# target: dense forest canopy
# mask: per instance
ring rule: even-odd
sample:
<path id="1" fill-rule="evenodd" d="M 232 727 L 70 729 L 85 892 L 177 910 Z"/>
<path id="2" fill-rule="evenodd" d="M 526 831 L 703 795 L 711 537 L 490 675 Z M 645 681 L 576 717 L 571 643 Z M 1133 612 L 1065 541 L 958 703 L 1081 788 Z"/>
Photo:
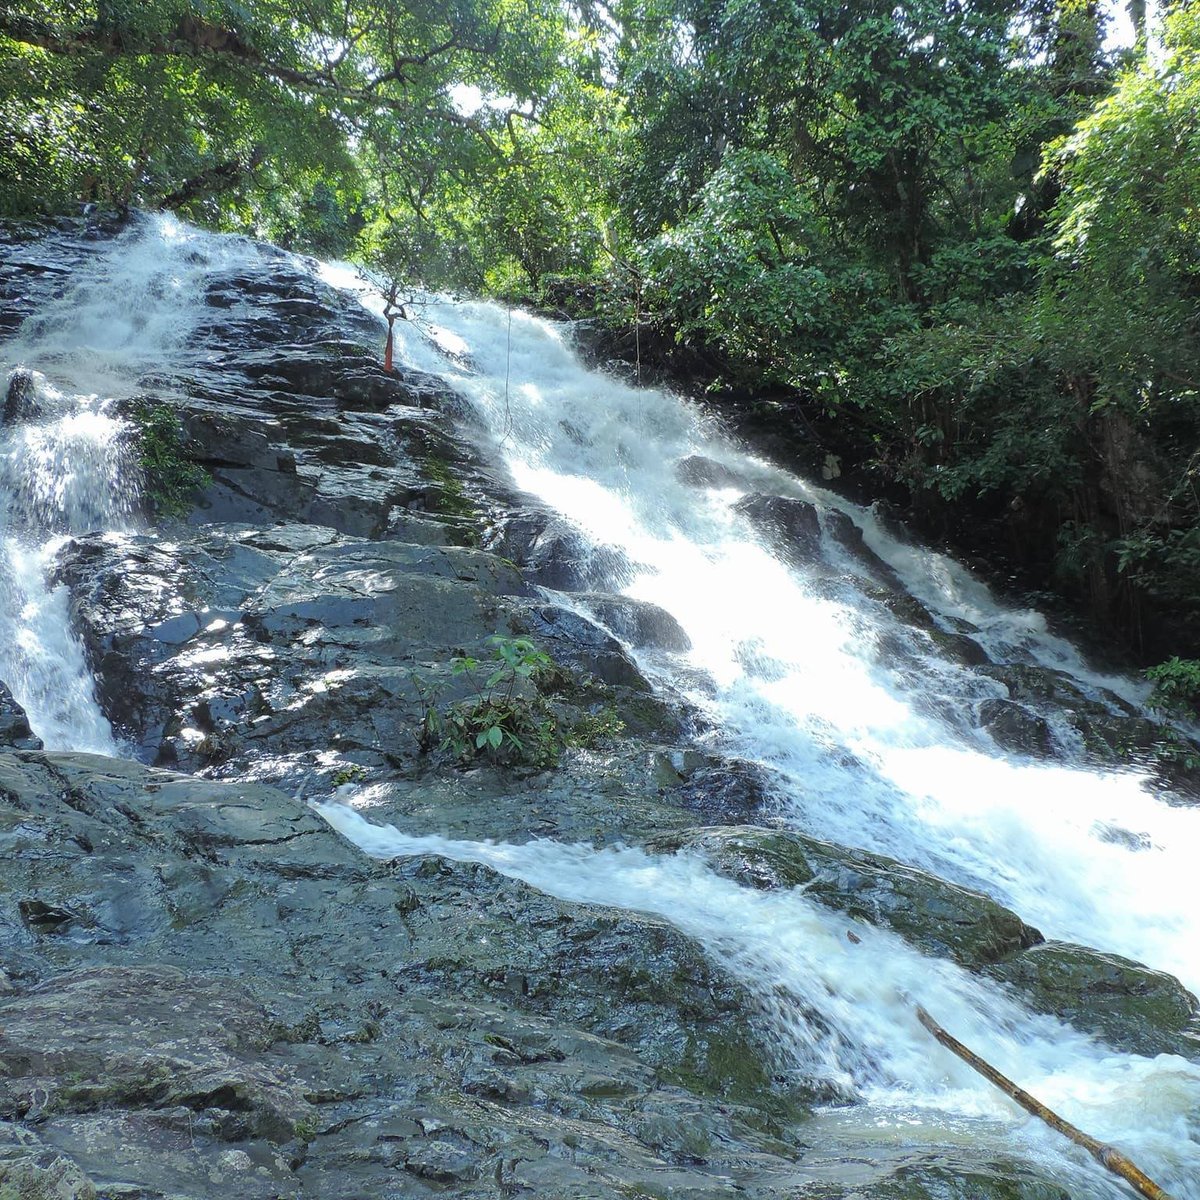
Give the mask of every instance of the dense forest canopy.
<path id="1" fill-rule="evenodd" d="M 1137 46 L 1110 49 L 1104 8 L 1087 0 L 365 0 L 4 0 L 0 5 L 0 214 L 17 216 L 69 210 L 80 202 L 167 208 L 216 227 L 250 231 L 314 253 L 361 256 L 404 280 L 533 298 L 581 296 L 614 323 L 644 321 L 676 346 L 674 362 L 723 399 L 793 432 L 793 451 L 863 493 L 898 495 L 930 532 L 977 549 L 1116 630 L 1147 661 L 1200 654 L 1200 6 L 1180 2 L 1150 23 L 1140 1 L 1129 5 Z"/>

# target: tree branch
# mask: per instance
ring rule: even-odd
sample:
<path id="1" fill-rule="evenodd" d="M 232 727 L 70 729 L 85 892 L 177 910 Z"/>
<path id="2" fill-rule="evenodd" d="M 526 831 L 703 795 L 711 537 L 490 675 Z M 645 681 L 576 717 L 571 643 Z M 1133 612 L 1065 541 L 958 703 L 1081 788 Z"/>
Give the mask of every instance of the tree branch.
<path id="1" fill-rule="evenodd" d="M 269 59 L 236 32 L 189 16 L 183 17 L 169 34 L 135 38 L 121 30 L 97 25 L 69 30 L 0 12 L 0 34 L 12 40 L 59 56 L 74 57 L 97 53 L 114 57 L 148 55 L 215 60 L 223 65 L 276 81 L 307 94 L 325 96 L 343 103 L 412 115 L 415 107 L 407 98 L 380 91 L 390 81 L 405 86 L 404 68 L 421 65 L 459 45 L 458 34 L 423 53 L 396 57 L 390 70 L 357 86 L 344 83 L 328 71 L 316 72 L 303 70 Z M 494 140 L 478 121 L 448 109 L 423 109 L 424 116 L 463 128 L 481 139 L 494 154 L 501 153 Z M 471 52 L 484 52 L 483 47 L 471 46 Z"/>

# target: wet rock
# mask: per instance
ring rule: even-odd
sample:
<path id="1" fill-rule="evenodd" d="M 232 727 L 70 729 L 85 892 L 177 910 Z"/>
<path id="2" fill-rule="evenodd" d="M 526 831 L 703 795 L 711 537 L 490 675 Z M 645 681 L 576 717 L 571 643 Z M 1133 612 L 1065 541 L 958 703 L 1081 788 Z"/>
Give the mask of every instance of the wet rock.
<path id="1" fill-rule="evenodd" d="M 577 592 L 604 591 L 621 585 L 630 575 L 629 566 L 623 554 L 611 547 L 593 546 L 577 531 L 537 510 L 524 510 L 501 519 L 489 543 L 490 549 L 520 565 L 530 582 L 559 591 Z"/>
<path id="2" fill-rule="evenodd" d="M 704 855 L 718 872 L 761 889 L 805 885 L 806 896 L 857 919 L 888 928 L 927 953 L 950 957 L 966 967 L 978 969 L 1041 942 L 1041 934 L 989 898 L 881 856 L 838 846 L 792 832 L 744 827 L 694 831 L 681 837 L 659 839 L 654 846 L 664 850 L 693 849 Z"/>
<path id="3" fill-rule="evenodd" d="M 806 560 L 819 555 L 821 532 L 818 512 L 814 505 L 800 499 L 754 493 L 743 498 L 734 505 L 734 510 L 747 518 L 751 524 L 778 552 L 793 559 Z"/>
<path id="4" fill-rule="evenodd" d="M 577 598 L 600 621 L 621 638 L 636 648 L 650 648 L 682 653 L 691 649 L 691 640 L 675 618 L 667 611 L 654 604 L 622 596 L 586 593 Z"/>
<path id="5" fill-rule="evenodd" d="M 283 433 L 278 422 L 257 422 L 247 417 L 195 406 L 187 406 L 179 409 L 184 447 L 192 458 L 211 467 L 249 468 L 278 473 L 294 473 L 296 462 L 294 451 L 272 440 L 272 434 L 277 438 Z"/>
<path id="6" fill-rule="evenodd" d="M 1149 719 L 1118 696 L 1101 690 L 1090 696 L 1067 674 L 1052 669 L 1023 664 L 982 667 L 981 672 L 1003 683 L 1012 699 L 1033 710 L 1052 714 L 1076 731 L 1083 750 L 1097 762 L 1118 765 L 1136 763 L 1158 767 L 1167 775 L 1171 774 L 1171 759 L 1200 754 L 1200 748 L 1184 730 Z M 1186 788 L 1196 787 L 1194 773 L 1184 771 L 1174 782 Z"/>
<path id="7" fill-rule="evenodd" d="M 424 858 L 397 867 L 401 879 L 436 881 L 438 896 L 450 898 L 449 911 L 459 906 L 455 899 L 485 889 L 490 897 L 488 908 L 469 924 L 460 925 L 439 907 L 424 907 L 408 916 L 408 927 L 416 943 L 436 947 L 436 957 L 400 966 L 401 976 L 435 980 L 466 1000 L 511 994 L 522 1009 L 542 1017 L 563 1020 L 634 1049 L 639 1056 L 681 1085 L 742 1102 L 770 1096 L 771 1056 L 744 1018 L 756 1008 L 751 996 L 715 969 L 697 947 L 661 918 L 586 905 L 566 905 L 480 866 Z"/>
<path id="8" fill-rule="evenodd" d="M 734 824 L 761 820 L 771 807 L 772 795 L 770 780 L 762 767 L 746 760 L 673 752 L 669 758 L 671 769 L 678 774 L 679 802 L 696 815 L 711 823 Z"/>
<path id="9" fill-rule="evenodd" d="M 1002 748 L 1018 753 L 1041 757 L 1050 757 L 1054 751 L 1053 740 L 1049 726 L 1045 719 L 1032 713 L 1022 705 L 1009 701 L 997 699 L 987 699 L 980 704 L 979 713 L 980 724 Z"/>
<path id="10" fill-rule="evenodd" d="M 11 374 L 2 410 L 0 414 L 0 425 L 11 425 L 34 422 L 42 418 L 43 410 L 38 395 L 36 379 L 30 370 L 19 368 Z"/>
<path id="11" fill-rule="evenodd" d="M 296 1126 L 312 1116 L 303 1088 L 289 1073 L 262 1060 L 274 1037 L 267 1014 L 231 979 L 210 979 L 161 968 L 129 967 L 71 970 L 0 1004 L 0 1050 L 9 1069 L 0 1085 L 0 1112 L 9 1118 L 26 1116 L 32 1107 L 74 1110 L 183 1107 L 202 1115 L 213 1110 L 236 1113 L 240 1132 L 282 1143 L 294 1137 Z"/>
<path id="12" fill-rule="evenodd" d="M 1050 701 L 1066 706 L 1086 700 L 1076 683 L 1063 672 L 1029 664 L 1005 664 L 985 667 L 980 673 L 995 679 L 1004 685 L 1011 699 L 1028 704 Z"/>
<path id="13" fill-rule="evenodd" d="M 86 1175 L 73 1160 L 49 1147 L 31 1131 L 12 1123 L 0 1121 L 0 1195 L 18 1200 L 96 1200 L 96 1190 Z"/>
<path id="14" fill-rule="evenodd" d="M 991 968 L 990 973 L 1020 991 L 1023 999 L 1038 1011 L 1052 1014 L 1124 1051 L 1151 1056 L 1161 1053 L 1181 1054 L 1192 1059 L 1200 1058 L 1200 1003 L 1174 977 L 1116 955 L 1062 942 L 1045 942 Z"/>
<path id="15" fill-rule="evenodd" d="M 0 680 L 0 749 L 42 749 L 42 741 L 32 733 L 26 712 L 15 699 L 5 684 Z"/>
<path id="16" fill-rule="evenodd" d="M 63 551 L 59 575 L 71 588 L 74 614 L 97 678 L 98 696 L 109 718 L 148 762 L 237 773 L 254 756 L 339 751 L 414 758 L 420 752 L 416 734 L 423 711 L 416 675 L 448 674 L 452 657 L 468 649 L 486 658 L 486 638 L 507 628 L 510 616 L 504 597 L 525 589 L 513 567 L 481 551 L 459 547 L 362 540 L 309 526 L 283 525 L 264 529 L 199 529 L 168 543 L 143 537 L 79 539 Z"/>
<path id="17" fill-rule="evenodd" d="M 688 831 L 682 840 L 677 836 L 657 840 L 652 847 L 674 850 L 685 848 L 703 856 L 718 873 L 743 885 L 759 890 L 793 888 L 809 883 L 817 876 L 797 846 L 795 836 L 789 833 L 750 827 Z"/>
<path id="18" fill-rule="evenodd" d="M 553 605 L 532 605 L 524 609 L 520 628 L 546 647 L 554 659 L 607 684 L 631 688 L 641 692 L 650 692 L 650 687 L 639 669 L 618 641 L 598 625 L 572 610 Z"/>
<path id="19" fill-rule="evenodd" d="M 987 653 L 975 639 L 965 634 L 948 632 L 938 629 L 927 630 L 927 636 L 944 656 L 964 666 L 976 667 L 991 663 Z"/>
<path id="20" fill-rule="evenodd" d="M 676 466 L 675 471 L 676 478 L 686 485 L 701 488 L 716 488 L 737 487 L 740 481 L 738 474 L 730 468 L 704 456 L 694 455 L 682 459 Z"/>
<path id="21" fill-rule="evenodd" d="M 0 1120 L 37 1121 L 39 1143 L 24 1140 L 17 1158 L 69 1175 L 79 1197 L 122 1191 L 146 1196 L 351 1197 L 388 1194 L 404 1171 L 404 1195 L 494 1196 L 496 1178 L 521 1181 L 541 1195 L 586 1195 L 669 1184 L 677 1195 L 720 1195 L 733 1164 L 753 1163 L 753 1176 L 790 1178 L 796 1169 L 778 1136 L 802 1111 L 795 1096 L 774 1084 L 775 1052 L 759 1033 L 753 1000 L 689 939 L 656 917 L 557 900 L 485 868 L 425 856 L 387 864 L 368 861 L 340 839 L 308 807 L 268 787 L 220 784 L 93 756 L 20 752 L 0 758 L 0 840 L 11 868 L 0 879 L 0 949 L 7 964 L 33 958 L 16 991 L 0 995 Z M 34 942 L 15 914 L 14 895 L 88 917 L 89 928 Z M 0 1127 L 0 1171 L 9 1163 Z"/>
<path id="22" fill-rule="evenodd" d="M 918 600 L 900 588 L 878 587 L 872 588 L 868 586 L 864 588 L 866 594 L 881 604 L 902 622 L 930 634 L 940 632 L 935 620 L 927 608 Z"/>

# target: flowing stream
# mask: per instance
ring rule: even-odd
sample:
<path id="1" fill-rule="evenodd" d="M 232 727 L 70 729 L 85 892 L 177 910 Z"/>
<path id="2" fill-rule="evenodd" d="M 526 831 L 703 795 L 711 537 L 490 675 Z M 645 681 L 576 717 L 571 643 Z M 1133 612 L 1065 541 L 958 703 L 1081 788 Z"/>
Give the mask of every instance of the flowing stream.
<path id="1" fill-rule="evenodd" d="M 129 528 L 139 504 L 140 472 L 130 450 L 129 424 L 120 414 L 120 402 L 136 398 L 144 386 L 160 387 L 173 367 L 198 362 L 189 340 L 203 306 L 203 285 L 214 266 L 259 265 L 264 249 L 241 239 L 216 237 L 164 217 L 142 217 L 112 243 L 95 243 L 89 256 L 64 268 L 70 284 L 31 313 L 14 339 L 0 346 L 0 369 L 9 388 L 19 378 L 20 403 L 0 421 L 0 673 L 48 749 L 120 753 L 108 723 L 98 707 L 82 647 L 72 631 L 67 590 L 53 581 L 55 557 L 69 536 L 101 531 L 117 534 Z"/>
<path id="2" fill-rule="evenodd" d="M 1141 684 L 1096 673 L 1037 613 L 1006 607 L 957 563 L 892 538 L 873 515 L 743 452 L 692 406 L 661 390 L 632 388 L 580 364 L 564 328 L 486 303 L 429 300 L 396 327 L 404 361 L 442 376 L 470 400 L 514 481 L 621 563 L 613 588 L 669 610 L 692 639 L 689 655 L 640 654 L 646 673 L 683 691 L 713 722 L 719 747 L 765 765 L 777 781 L 782 815 L 809 834 L 887 854 L 988 893 L 1052 937 L 1127 955 L 1200 987 L 1200 912 L 1193 881 L 1200 841 L 1200 813 L 1155 794 L 1143 773 L 1098 771 L 1070 758 L 1050 763 L 1002 751 L 968 715 L 980 700 L 1007 695 L 1001 684 L 942 655 L 926 635 L 901 623 L 876 597 L 870 570 L 826 537 L 826 563 L 789 564 L 772 551 L 733 503 L 751 492 L 794 497 L 849 515 L 873 550 L 951 633 L 969 631 L 996 663 L 1037 664 L 1066 672 L 1090 696 L 1144 702 Z M 659 912 L 697 938 L 748 982 L 785 1030 L 803 1070 L 868 1099 L 898 1122 L 928 1123 L 931 1137 L 966 1113 L 1013 1121 L 1014 1108 L 931 1043 L 912 1015 L 918 1001 L 984 1056 L 1084 1127 L 1137 1153 L 1179 1197 L 1200 1198 L 1200 1070 L 1179 1058 L 1121 1056 L 1049 1019 L 1030 1017 L 1000 989 L 921 956 L 888 934 L 847 945 L 844 924 L 799 896 L 758 896 L 718 879 L 697 862 L 536 842 L 524 846 L 448 843 L 373 826 L 356 812 L 325 806 L 326 817 L 366 851 L 384 856 L 425 851 L 486 863 L 557 895 Z M 833 1034 L 809 1030 L 778 997 L 778 989 L 823 1013 Z M 720 485 L 698 489 L 684 465 L 698 456 L 716 465 Z M 375 294 L 340 268 L 326 267 L 325 276 L 377 309 Z M 1073 1196 L 1121 1194 L 1092 1171 L 1072 1179 Z"/>
<path id="3" fill-rule="evenodd" d="M 562 327 L 494 305 L 431 299 L 397 327 L 402 362 L 442 376 L 475 407 L 494 458 L 529 492 L 620 567 L 609 586 L 670 611 L 692 639 L 688 654 L 639 653 L 646 675 L 685 694 L 709 720 L 713 748 L 763 764 L 775 782 L 780 816 L 804 832 L 886 854 L 989 893 L 1050 936 L 1130 956 L 1200 989 L 1200 912 L 1193 880 L 1200 843 L 1200 810 L 1170 803 L 1137 770 L 1100 772 L 1069 752 L 1051 763 L 1004 752 L 972 719 L 980 702 L 1008 694 L 1001 683 L 948 657 L 928 634 L 903 624 L 882 600 L 880 570 L 828 535 L 820 562 L 784 561 L 733 504 L 752 492 L 800 499 L 854 521 L 867 544 L 951 634 L 969 633 L 996 663 L 1039 664 L 1068 672 L 1087 695 L 1142 702 L 1140 685 L 1099 675 L 1036 614 L 1004 606 L 956 563 L 894 538 L 873 515 L 743 452 L 695 408 L 664 391 L 632 388 L 580 364 Z M 847 920 L 794 893 L 755 893 L 716 876 L 696 859 L 537 841 L 506 845 L 407 836 L 332 802 L 319 811 L 369 855 L 436 853 L 485 864 L 561 897 L 657 912 L 694 937 L 752 989 L 800 1075 L 860 1102 L 858 1122 L 912 1142 L 966 1141 L 1047 1161 L 1074 1198 L 1126 1195 L 931 1041 L 913 1016 L 918 1001 L 964 1041 L 1070 1119 L 1129 1152 L 1180 1200 L 1200 1200 L 1200 1069 L 1178 1057 L 1121 1055 L 1049 1018 L 1030 1015 L 1004 990 L 918 953 L 890 933 L 859 927 L 860 942 L 847 941 Z M 212 264 L 263 270 L 264 252 L 250 243 L 148 219 L 77 270 L 68 294 L 44 306 L 0 352 L 6 370 L 26 369 L 28 409 L 0 430 L 0 673 L 49 747 L 117 752 L 70 625 L 67 596 L 49 574 L 63 537 L 101 529 L 118 536 L 134 513 L 138 482 L 117 403 L 178 366 L 202 367 L 204 354 L 188 341 Z M 347 268 L 314 267 L 325 281 L 378 312 L 377 295 Z M 716 466 L 719 486 L 696 487 L 681 464 L 700 456 Z"/>

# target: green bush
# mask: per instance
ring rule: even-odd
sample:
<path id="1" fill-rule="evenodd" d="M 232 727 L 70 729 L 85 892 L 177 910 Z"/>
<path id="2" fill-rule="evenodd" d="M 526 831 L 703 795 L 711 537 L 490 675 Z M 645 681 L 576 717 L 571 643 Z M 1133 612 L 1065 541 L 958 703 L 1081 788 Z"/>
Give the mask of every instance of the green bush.
<path id="1" fill-rule="evenodd" d="M 201 466 L 188 456 L 183 446 L 180 424 L 173 410 L 167 404 L 141 404 L 131 414 L 138 436 L 138 461 L 142 476 L 142 495 L 149 509 L 157 516 L 180 516 L 190 508 L 193 495 L 211 482 L 211 478 Z"/>
<path id="2" fill-rule="evenodd" d="M 1176 656 L 1146 671 L 1146 677 L 1155 684 L 1149 702 L 1151 707 L 1159 711 L 1181 715 L 1195 715 L 1200 699 L 1200 660 L 1180 658 Z"/>
<path id="3" fill-rule="evenodd" d="M 451 674 L 467 679 L 473 694 L 446 707 L 438 704 L 435 692 L 422 688 L 426 706 L 419 740 L 423 750 L 441 749 L 463 764 L 481 759 L 505 766 L 549 767 L 557 761 L 562 748 L 556 717 L 536 686 L 536 673 L 555 669 L 552 658 L 527 638 L 490 637 L 491 658 L 484 662 L 470 656 L 456 656 L 451 662 Z"/>

